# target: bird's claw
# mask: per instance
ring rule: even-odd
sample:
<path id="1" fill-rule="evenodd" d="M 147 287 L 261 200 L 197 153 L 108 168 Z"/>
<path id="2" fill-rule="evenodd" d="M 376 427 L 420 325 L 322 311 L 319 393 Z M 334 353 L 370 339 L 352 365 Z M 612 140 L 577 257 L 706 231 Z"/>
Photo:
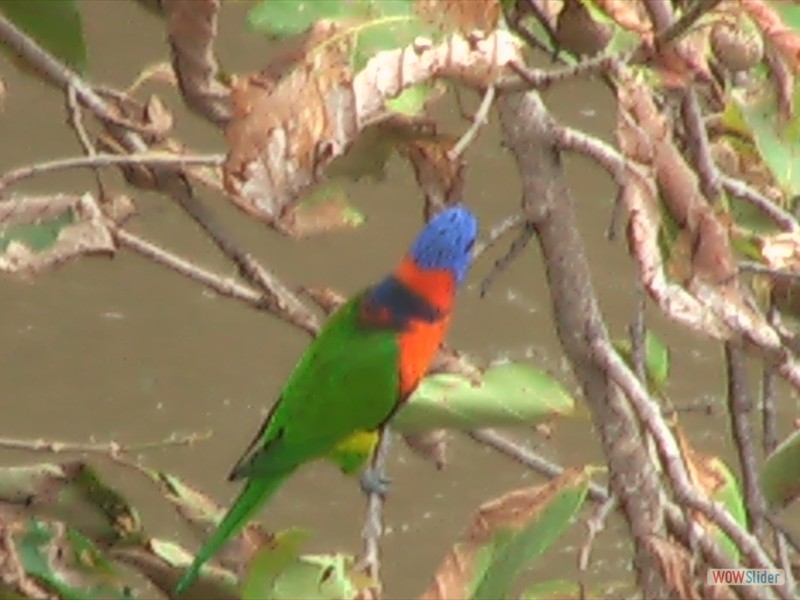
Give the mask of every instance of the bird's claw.
<path id="1" fill-rule="evenodd" d="M 383 498 L 387 495 L 391 478 L 379 470 L 372 468 L 365 468 L 360 475 L 360 483 L 362 491 L 368 495 L 375 494 Z"/>

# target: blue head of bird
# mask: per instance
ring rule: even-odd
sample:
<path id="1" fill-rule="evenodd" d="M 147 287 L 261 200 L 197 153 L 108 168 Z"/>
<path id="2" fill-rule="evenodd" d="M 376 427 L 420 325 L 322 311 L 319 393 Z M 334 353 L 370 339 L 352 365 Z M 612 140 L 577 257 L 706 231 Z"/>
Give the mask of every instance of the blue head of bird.
<path id="1" fill-rule="evenodd" d="M 472 260 L 472 251 L 477 235 L 478 227 L 477 220 L 471 211 L 459 204 L 445 209 L 434 216 L 420 233 L 411 247 L 411 257 L 419 268 L 427 270 L 445 270 L 452 274 L 457 284 L 461 283 L 466 276 Z"/>

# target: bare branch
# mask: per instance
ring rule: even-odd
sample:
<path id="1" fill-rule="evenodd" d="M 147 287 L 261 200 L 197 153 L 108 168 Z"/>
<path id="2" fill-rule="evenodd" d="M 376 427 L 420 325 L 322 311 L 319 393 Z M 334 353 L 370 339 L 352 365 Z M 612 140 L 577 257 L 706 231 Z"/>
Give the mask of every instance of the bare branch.
<path id="1" fill-rule="evenodd" d="M 619 503 L 616 496 L 611 496 L 606 501 L 599 505 L 590 517 L 586 520 L 587 532 L 587 537 L 585 542 L 580 546 L 578 556 L 578 567 L 580 571 L 586 571 L 588 568 L 591 551 L 596 537 L 605 527 L 608 518 L 611 512 L 617 508 Z"/>
<path id="2" fill-rule="evenodd" d="M 733 342 L 728 342 L 724 345 L 728 387 L 727 393 L 729 414 L 732 433 L 739 460 L 749 523 L 756 536 L 760 537 L 763 533 L 763 520 L 761 516 L 766 510 L 766 501 L 761 490 L 758 474 L 759 470 L 756 458 L 756 451 L 750 419 L 750 414 L 753 408 L 749 395 L 746 377 L 746 362 L 744 350 Z"/>
<path id="3" fill-rule="evenodd" d="M 140 154 L 119 155 L 113 154 L 95 154 L 91 153 L 87 156 L 59 159 L 22 167 L 8 172 L 0 178 L 0 195 L 8 188 L 22 180 L 50 172 L 78 168 L 93 168 L 123 165 L 169 166 L 178 168 L 190 165 L 213 166 L 221 166 L 224 160 L 224 155 L 188 155 L 184 156 L 167 153 L 151 152 Z"/>
<path id="4" fill-rule="evenodd" d="M 720 195 L 722 187 L 719 171 L 712 156 L 707 132 L 695 90 L 691 87 L 686 89 L 681 103 L 683 119 L 686 129 L 688 140 L 695 166 L 700 177 L 703 193 L 709 202 L 716 202 Z"/>
<path id="5" fill-rule="evenodd" d="M 484 253 L 495 245 L 506 233 L 519 226 L 523 223 L 523 217 L 519 214 L 513 214 L 491 229 L 485 242 L 480 242 L 476 244 L 473 256 L 473 260 L 477 260 Z"/>
<path id="6" fill-rule="evenodd" d="M 452 162 L 457 161 L 461 156 L 469 145 L 474 141 L 481 127 L 485 125 L 488 121 L 488 114 L 491 108 L 495 98 L 495 86 L 490 84 L 487 88 L 480 106 L 478 110 L 475 114 L 470 128 L 465 132 L 452 149 L 448 153 L 448 159 Z"/>
<path id="7" fill-rule="evenodd" d="M 776 222 L 783 229 L 790 232 L 795 232 L 800 231 L 800 226 L 794 216 L 777 205 L 771 200 L 742 181 L 722 174 L 721 177 L 721 182 L 724 189 L 732 195 L 748 202 L 759 209 Z"/>
<path id="8" fill-rule="evenodd" d="M 492 448 L 505 456 L 530 469 L 552 479 L 559 476 L 564 472 L 564 468 L 548 461 L 539 455 L 525 448 L 518 443 L 492 429 L 481 429 L 468 432 L 469 437 L 479 443 Z M 591 481 L 589 485 L 589 496 L 593 501 L 604 502 L 608 500 L 609 496 L 607 489 Z"/>
<path id="9" fill-rule="evenodd" d="M 496 261 L 492 268 L 482 281 L 480 287 L 480 296 L 483 297 L 487 294 L 496 277 L 500 275 L 514 260 L 520 256 L 534 235 L 534 229 L 526 224 L 522 229 L 505 254 Z"/>

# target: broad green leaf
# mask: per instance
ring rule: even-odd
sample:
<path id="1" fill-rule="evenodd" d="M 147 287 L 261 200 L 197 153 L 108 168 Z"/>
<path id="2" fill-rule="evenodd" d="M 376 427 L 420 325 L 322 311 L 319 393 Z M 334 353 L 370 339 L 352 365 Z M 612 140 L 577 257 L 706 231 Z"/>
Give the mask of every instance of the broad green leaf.
<path id="1" fill-rule="evenodd" d="M 15 197 L 0 203 L 0 271 L 16 274 L 36 274 L 64 263 L 79 256 L 99 253 L 112 254 L 116 248 L 113 238 L 102 216 L 102 212 L 95 198 L 90 194 L 79 195 L 55 194 L 51 196 L 31 197 Z"/>
<path id="2" fill-rule="evenodd" d="M 115 559 L 138 572 L 149 580 L 154 586 L 162 591 L 165 597 L 173 597 L 174 589 L 193 557 L 179 545 L 169 541 L 158 539 L 151 539 L 145 545 L 129 547 L 117 548 L 112 552 Z M 205 600 L 212 598 L 219 600 L 241 600 L 236 590 L 236 578 L 233 573 L 210 564 L 205 564 L 194 584 L 181 596 L 181 600 Z"/>
<path id="3" fill-rule="evenodd" d="M 305 31 L 317 21 L 323 19 L 334 20 L 350 17 L 368 17 L 368 8 L 364 2 L 346 2 L 342 0 L 326 0 L 321 2 L 317 0 L 263 0 L 250 9 L 248 16 L 248 24 L 254 29 L 278 37 L 284 37 L 301 33 Z"/>
<path id="4" fill-rule="evenodd" d="M 386 103 L 387 108 L 397 113 L 412 117 L 417 116 L 423 112 L 425 104 L 433 92 L 433 86 L 429 84 L 419 84 L 406 89 L 398 97 L 388 100 Z"/>
<path id="5" fill-rule="evenodd" d="M 24 243 L 29 249 L 35 252 L 39 252 L 53 246 L 56 242 L 61 231 L 67 226 L 75 222 L 75 218 L 71 211 L 67 211 L 52 218 L 35 223 L 23 223 L 5 228 L 0 228 L 0 252 L 5 252 L 9 244 L 13 241 Z"/>
<path id="6" fill-rule="evenodd" d="M 521 600 L 551 600 L 555 599 L 564 600 L 582 600 L 583 596 L 583 591 L 578 583 L 573 581 L 559 580 L 548 580 L 550 581 L 537 582 L 527 587 L 521 596 Z"/>
<path id="7" fill-rule="evenodd" d="M 547 489 L 553 490 L 541 507 L 522 528 L 512 532 L 502 529 L 496 532 L 492 542 L 491 556 L 485 569 L 476 572 L 473 581 L 473 590 L 469 597 L 474 600 L 490 600 L 500 598 L 508 598 L 512 584 L 520 570 L 538 557 L 559 540 L 581 508 L 586 498 L 589 480 L 587 471 L 578 474 L 568 473 L 555 481 L 562 484 Z"/>
<path id="8" fill-rule="evenodd" d="M 43 1 L 23 0 L 0 0 L 0 11 L 11 21 L 34 39 L 57 58 L 78 72 L 84 72 L 87 62 L 87 49 L 85 43 L 80 9 L 76 0 L 47 0 Z"/>
<path id="9" fill-rule="evenodd" d="M 305 31 L 321 18 L 336 21 L 347 28 L 338 35 L 351 37 L 355 42 L 352 58 L 352 68 L 359 71 L 377 51 L 407 46 L 419 35 L 435 36 L 436 30 L 427 24 L 416 14 L 412 0 L 263 0 L 249 11 L 248 18 L 250 26 L 271 36 L 284 37 L 298 34 Z"/>
<path id="10" fill-rule="evenodd" d="M 241 592 L 243 600 L 256 600 L 273 597 L 275 584 L 281 573 L 300 558 L 300 548 L 308 537 L 308 532 L 298 529 L 291 529 L 275 535 L 274 543 L 259 550 L 248 567 L 247 574 L 242 585 Z"/>
<path id="11" fill-rule="evenodd" d="M 747 515 L 741 489 L 737 478 L 722 460 L 714 458 L 710 464 L 718 474 L 722 476 L 723 481 L 719 487 L 712 495 L 712 500 L 721 503 L 739 525 L 747 530 Z M 735 562 L 738 562 L 740 554 L 737 546 L 727 535 L 718 529 L 716 533 L 719 542 Z"/>
<path id="12" fill-rule="evenodd" d="M 425 378 L 407 403 L 393 420 L 393 427 L 404 434 L 433 429 L 470 429 L 486 427 L 535 424 L 555 416 L 572 414 L 575 408 L 575 400 L 555 379 L 529 365 L 517 363 L 508 363 L 489 367 L 477 385 L 464 376 L 452 374 L 436 374 Z"/>
<path id="13" fill-rule="evenodd" d="M 288 218 L 289 226 L 294 236 L 301 238 L 344 229 L 352 229 L 361 225 L 366 221 L 364 215 L 350 203 L 349 197 L 343 186 L 333 181 L 329 181 L 319 185 L 296 206 L 292 210 L 291 214 Z"/>
<path id="14" fill-rule="evenodd" d="M 669 378 L 670 368 L 670 357 L 669 348 L 653 333 L 646 331 L 645 340 L 645 368 L 649 382 L 658 392 L 663 392 Z M 625 338 L 613 341 L 614 347 L 618 350 L 626 362 L 633 368 L 632 346 L 630 338 Z"/>
<path id="15" fill-rule="evenodd" d="M 774 2 L 769 6 L 774 10 L 780 14 L 782 20 L 789 28 L 795 32 L 800 31 L 800 5 L 794 2 Z"/>
<path id="16" fill-rule="evenodd" d="M 354 559 L 351 555 L 336 554 L 332 555 L 308 555 L 302 556 L 286 565 L 273 583 L 271 600 L 293 600 L 299 598 L 307 600 L 347 600 L 355 597 L 359 590 L 358 577 L 353 571 Z"/>
<path id="17" fill-rule="evenodd" d="M 763 160 L 786 193 L 790 196 L 800 193 L 800 146 L 797 142 L 800 119 L 796 115 L 790 124 L 783 124 L 777 112 L 777 103 L 773 91 L 767 91 L 756 99 L 746 99 L 742 93 L 734 92 L 733 97 L 760 153 Z M 798 96 L 796 86 L 795 99 Z"/>
<path id="18" fill-rule="evenodd" d="M 92 539 L 109 543 L 137 538 L 141 531 L 141 523 L 136 512 L 119 493 L 105 484 L 91 467 L 79 460 L 58 464 L 42 464 L 4 467 L 0 468 L 0 499 L 21 506 L 28 514 L 52 518 L 68 523 Z"/>
<path id="19" fill-rule="evenodd" d="M 87 571 L 88 551 L 93 558 L 101 555 L 98 549 L 87 539 L 77 534 L 69 535 L 69 529 L 44 522 L 31 517 L 27 522 L 24 530 L 16 533 L 13 537 L 19 560 L 26 573 L 57 593 L 59 597 L 65 600 L 91 600 L 95 598 L 114 599 L 127 599 L 131 597 L 125 586 L 109 577 L 109 571 L 100 572 L 101 577 L 89 577 Z"/>
<path id="20" fill-rule="evenodd" d="M 770 504 L 778 506 L 786 506 L 800 494 L 800 430 L 796 430 L 783 441 L 766 459 L 762 467 L 760 477 L 760 483 L 766 499 Z"/>

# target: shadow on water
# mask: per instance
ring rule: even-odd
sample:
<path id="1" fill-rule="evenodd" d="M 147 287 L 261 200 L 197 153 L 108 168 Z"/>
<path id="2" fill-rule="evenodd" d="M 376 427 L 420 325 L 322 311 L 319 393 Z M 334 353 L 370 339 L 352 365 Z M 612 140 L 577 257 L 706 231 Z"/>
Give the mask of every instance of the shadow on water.
<path id="1" fill-rule="evenodd" d="M 113 259 L 85 259 L 25 285 L 0 279 L 0 364 L 4 365 L 3 436 L 142 441 L 164 438 L 173 432 L 214 430 L 213 439 L 190 449 L 167 449 L 147 454 L 147 464 L 175 472 L 223 500 L 235 492 L 223 479 L 257 425 L 308 339 L 283 323 L 238 303 L 206 293 L 199 286 L 124 251 Z M 442 474 L 397 444 L 390 467 L 394 483 L 386 514 L 388 532 L 383 549 L 388 591 L 397 597 L 409 597 L 422 591 L 433 569 L 479 503 L 510 488 L 541 479 L 464 439 L 455 438 L 449 449 L 449 465 Z M 353 184 L 349 190 L 370 221 L 356 232 L 324 236 L 301 244 L 284 238 L 243 216 L 218 197 L 205 197 L 237 239 L 292 284 L 329 285 L 351 293 L 392 267 L 417 229 L 421 212 L 420 195 L 407 164 L 392 160 L 385 181 Z M 573 387 L 553 329 L 547 287 L 537 250 L 534 246 L 498 280 L 489 298 L 480 301 L 475 287 L 492 263 L 491 257 L 477 264 L 462 298 L 450 340 L 483 362 L 505 357 L 536 362 Z M 299 525 L 313 530 L 312 551 L 358 551 L 363 503 L 357 485 L 326 465 L 313 465 L 290 482 L 263 515 L 271 528 Z M 567 167 L 600 297 L 614 335 L 623 335 L 634 304 L 634 272 L 622 240 L 611 244 L 603 237 L 615 191 L 605 175 L 581 158 L 568 158 Z M 20 74 L 3 58 L 2 71 L 10 94 L 0 120 L 0 170 L 79 152 L 72 133 L 65 125 L 61 98 L 36 80 Z M 161 24 L 132 3 L 84 2 L 93 79 L 125 87 L 142 67 L 167 57 Z M 498 128 L 493 124 L 468 152 L 467 202 L 479 213 L 484 230 L 515 210 L 520 196 L 513 164 L 500 148 Z M 689 349 L 674 355 L 671 394 L 679 404 L 707 397 L 720 404 L 723 370 L 716 347 L 673 326 L 654 313 L 651 324 L 674 348 Z M 141 211 L 133 229 L 212 268 L 232 273 L 231 267 L 173 205 L 162 197 L 135 192 Z M 565 121 L 610 139 L 616 118 L 612 101 L 599 85 L 579 82 L 551 91 L 545 99 Z M 244 31 L 244 6 L 234 3 L 224 7 L 219 52 L 226 70 L 243 71 L 261 66 L 269 49 L 263 40 Z M 565 465 L 601 464 L 597 441 L 587 435 L 587 419 L 558 425 L 551 441 L 534 438 L 543 453 Z M 172 535 L 180 525 L 149 488 L 127 474 L 109 471 L 143 505 L 155 530 Z M 720 453 L 735 465 L 721 420 L 691 415 L 684 420 L 702 450 Z M 225 150 L 219 132 L 180 109 L 176 112 L 179 137 L 201 152 Z M 574 528 L 567 540 L 535 568 L 549 578 L 571 576 L 583 528 Z M 608 581 L 618 579 L 626 568 L 616 547 L 625 539 L 617 523 L 601 538 L 596 555 Z M 36 179 L 19 188 L 25 192 L 82 191 L 93 187 L 88 173 L 69 173 Z M 180 106 L 175 91 L 155 84 L 147 89 Z M 442 109 L 441 118 L 458 133 L 466 124 Z M 0 462 L 20 461 L 19 454 L 1 453 Z M 795 401 L 781 408 L 796 415 Z"/>

